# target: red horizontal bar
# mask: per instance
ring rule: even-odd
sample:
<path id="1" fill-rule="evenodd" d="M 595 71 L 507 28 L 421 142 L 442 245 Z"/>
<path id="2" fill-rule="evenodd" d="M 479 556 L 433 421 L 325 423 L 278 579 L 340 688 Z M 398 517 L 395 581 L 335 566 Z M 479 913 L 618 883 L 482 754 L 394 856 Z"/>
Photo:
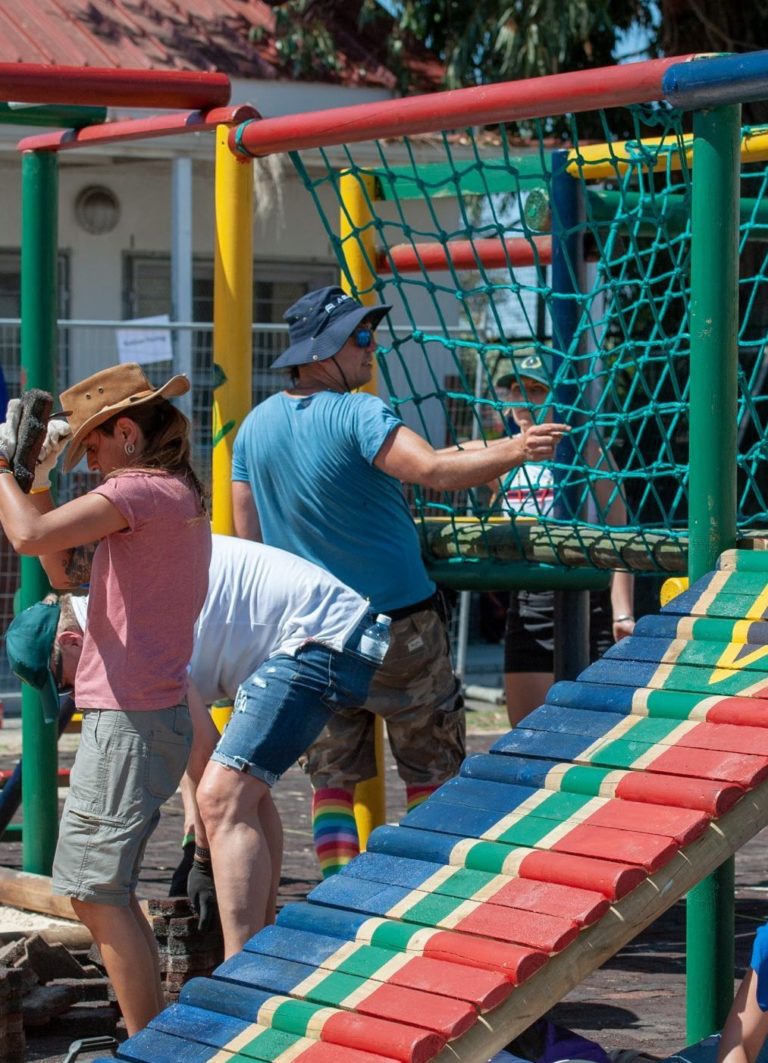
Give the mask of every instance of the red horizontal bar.
<path id="1" fill-rule="evenodd" d="M 123 69 L 14 63 L 0 63 L 0 99 L 15 102 L 149 107 L 154 108 L 187 108 L 204 109 L 228 104 L 231 93 L 230 79 L 224 74 L 189 71 L 160 71 L 144 69 Z"/>
<path id="2" fill-rule="evenodd" d="M 17 146 L 20 151 L 63 151 L 86 145 L 101 144 L 178 134 L 198 132 L 215 129 L 218 124 L 236 125 L 244 121 L 258 119 L 260 114 L 250 105 L 242 104 L 237 106 L 214 108 L 205 112 L 195 111 L 175 114 L 157 115 L 145 118 L 112 122 L 77 129 L 59 130 L 53 132 L 33 135 L 22 139 Z"/>
<path id="3" fill-rule="evenodd" d="M 644 62 L 447 91 L 328 110 L 277 117 L 240 127 L 230 133 L 229 144 L 232 152 L 255 156 L 287 151 L 491 124 L 658 100 L 662 98 L 662 77 L 667 69 L 692 57 L 677 56 Z"/>
<path id="4" fill-rule="evenodd" d="M 514 266 L 550 265 L 552 256 L 550 237 L 535 237 L 530 240 L 524 238 L 463 240 L 451 241 L 444 245 L 437 243 L 393 246 L 380 254 L 377 260 L 378 273 L 408 273 L 446 270 L 452 268 L 459 270 L 474 270 L 481 266 L 488 269 L 496 269 Z"/>

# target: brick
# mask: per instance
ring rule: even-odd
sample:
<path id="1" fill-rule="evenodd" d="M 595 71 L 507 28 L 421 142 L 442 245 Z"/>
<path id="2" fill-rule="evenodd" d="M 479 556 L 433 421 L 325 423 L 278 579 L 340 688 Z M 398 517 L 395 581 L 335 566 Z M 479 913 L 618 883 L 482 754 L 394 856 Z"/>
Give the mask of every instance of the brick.
<path id="1" fill-rule="evenodd" d="M 77 992 L 73 987 L 53 986 L 38 986 L 24 997 L 22 1005 L 23 1022 L 26 1027 L 34 1027 L 46 1025 L 54 1018 L 66 1011 L 77 1002 Z"/>
<path id="2" fill-rule="evenodd" d="M 58 978 L 77 978 L 82 976 L 82 967 L 76 958 L 62 944 L 46 942 L 39 934 L 33 934 L 26 940 L 26 950 L 28 962 L 37 975 L 41 983 L 45 984 Z"/>

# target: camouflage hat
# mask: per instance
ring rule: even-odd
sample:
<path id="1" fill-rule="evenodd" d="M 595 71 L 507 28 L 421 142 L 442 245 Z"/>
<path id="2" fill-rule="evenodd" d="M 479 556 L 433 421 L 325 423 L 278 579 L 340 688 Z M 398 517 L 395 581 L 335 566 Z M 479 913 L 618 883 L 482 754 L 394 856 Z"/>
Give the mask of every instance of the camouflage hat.
<path id="1" fill-rule="evenodd" d="M 539 354 L 534 347 L 527 347 L 516 351 L 512 358 L 513 369 L 503 374 L 496 382 L 496 387 L 509 387 L 515 384 L 519 384 L 522 379 L 529 379 L 545 385 L 549 390 L 552 385 L 552 371 L 551 356 Z"/>

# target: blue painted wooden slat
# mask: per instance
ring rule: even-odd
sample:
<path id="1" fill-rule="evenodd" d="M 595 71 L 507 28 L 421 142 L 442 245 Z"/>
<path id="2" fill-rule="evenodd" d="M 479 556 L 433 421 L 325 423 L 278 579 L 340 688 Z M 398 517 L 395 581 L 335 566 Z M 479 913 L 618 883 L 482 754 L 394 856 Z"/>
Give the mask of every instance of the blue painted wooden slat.
<path id="1" fill-rule="evenodd" d="M 121 1044 L 116 1058 L 137 1063 L 207 1063 L 218 1051 L 212 1047 L 183 1040 L 152 1029 L 144 1029 Z"/>
<path id="2" fill-rule="evenodd" d="M 370 922 L 370 915 L 341 909 L 320 907 L 311 903 L 292 903 L 284 906 L 277 917 L 277 924 L 310 932 L 321 932 L 343 940 L 354 941 L 358 932 L 364 924 Z"/>
<path id="3" fill-rule="evenodd" d="M 255 1022 L 260 1008 L 276 995 L 270 991 L 217 978 L 206 978 L 198 977 L 190 980 L 182 987 L 179 998 L 179 1003 L 235 1017 L 250 1022 Z"/>
<path id="4" fill-rule="evenodd" d="M 562 681 L 554 684 L 547 693 L 547 703 L 559 706 L 610 712 L 625 715 L 632 711 L 634 689 L 623 686 L 591 683 L 585 680 L 578 681 Z"/>
<path id="5" fill-rule="evenodd" d="M 220 1049 L 225 1047 L 236 1037 L 244 1033 L 253 1024 L 230 1016 L 215 1013 L 198 1007 L 183 1005 L 172 1005 L 159 1014 L 149 1025 L 149 1029 Z M 297 1041 L 296 1035 L 271 1030 L 268 1043 L 262 1051 L 251 1043 L 244 1053 L 250 1058 L 267 1062 L 275 1058 L 275 1049 L 285 1051 L 291 1049 Z M 180 1063 L 187 1058 L 185 1053 L 179 1056 Z M 258 1031 L 253 1031 L 253 1038 L 257 1036 Z"/>
<path id="6" fill-rule="evenodd" d="M 461 777 L 474 778 L 503 783 L 513 783 L 534 788 L 545 788 L 547 774 L 561 762 L 554 760 L 546 760 L 512 755 L 499 752 L 492 752 L 485 754 L 476 754 L 469 757 L 463 762 L 460 772 Z"/>

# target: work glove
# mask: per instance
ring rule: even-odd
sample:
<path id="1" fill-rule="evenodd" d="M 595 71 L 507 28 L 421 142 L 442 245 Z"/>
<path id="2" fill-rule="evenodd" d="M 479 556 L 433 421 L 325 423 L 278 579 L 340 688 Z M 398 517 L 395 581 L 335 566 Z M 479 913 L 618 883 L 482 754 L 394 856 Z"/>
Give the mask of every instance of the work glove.
<path id="1" fill-rule="evenodd" d="M 209 931 L 215 924 L 217 913 L 217 903 L 211 863 L 194 859 L 187 880 L 187 895 L 195 911 L 198 915 L 198 931 Z"/>
<path id="2" fill-rule="evenodd" d="M 32 490 L 40 489 L 49 487 L 50 475 L 57 463 L 59 456 L 67 444 L 71 429 L 66 420 L 59 418 L 54 418 L 48 422 L 46 434 L 37 462 Z"/>
<path id="3" fill-rule="evenodd" d="M 194 855 L 195 843 L 193 838 L 182 846 L 183 855 L 173 874 L 169 891 L 169 897 L 182 897 L 187 896 L 187 886 L 188 876 L 192 866 Z"/>
<path id="4" fill-rule="evenodd" d="M 5 458 L 11 465 L 16 451 L 18 430 L 21 413 L 21 399 L 12 399 L 7 403 L 6 418 L 4 423 L 0 424 L 0 457 Z"/>

